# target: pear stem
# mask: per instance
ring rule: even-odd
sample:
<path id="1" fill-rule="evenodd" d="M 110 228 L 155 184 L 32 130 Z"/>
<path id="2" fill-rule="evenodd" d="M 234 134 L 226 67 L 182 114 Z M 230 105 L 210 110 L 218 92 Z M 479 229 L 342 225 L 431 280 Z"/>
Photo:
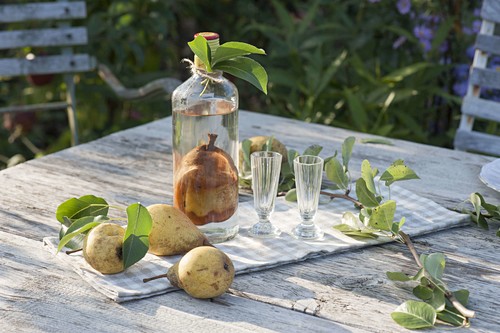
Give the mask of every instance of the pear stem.
<path id="1" fill-rule="evenodd" d="M 215 147 L 215 142 L 218 136 L 218 135 L 213 133 L 209 133 L 208 135 L 209 139 L 209 142 L 207 146 L 207 151 L 213 151 Z"/>
<path id="2" fill-rule="evenodd" d="M 83 250 L 83 248 L 78 248 L 80 249 L 69 250 L 65 252 L 65 253 L 69 255 L 70 254 L 78 252 Z"/>
<path id="3" fill-rule="evenodd" d="M 150 281 L 158 279 L 167 277 L 167 273 L 163 274 L 156 276 L 148 278 L 144 278 L 143 281 L 143 283 L 146 283 Z"/>

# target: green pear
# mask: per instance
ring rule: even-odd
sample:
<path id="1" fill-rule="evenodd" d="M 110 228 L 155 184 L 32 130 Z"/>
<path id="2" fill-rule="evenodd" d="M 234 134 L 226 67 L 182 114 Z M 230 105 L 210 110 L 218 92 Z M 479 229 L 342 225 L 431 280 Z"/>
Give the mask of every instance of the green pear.
<path id="1" fill-rule="evenodd" d="M 152 219 L 152 228 L 149 237 L 149 252 L 159 256 L 165 256 L 170 255 L 183 254 L 196 247 L 204 245 L 211 245 L 206 237 L 191 221 L 182 211 L 170 205 L 164 204 L 155 204 L 147 207 Z"/>
<path id="2" fill-rule="evenodd" d="M 121 226 L 111 223 L 103 223 L 90 230 L 90 231 L 85 237 L 83 243 L 83 255 L 86 261 L 96 270 L 104 274 L 113 274 L 121 272 L 124 270 L 123 256 L 123 242 L 125 231 Z"/>
<path id="3" fill-rule="evenodd" d="M 144 282 L 163 277 L 167 277 L 172 285 L 182 289 L 191 296 L 197 298 L 213 298 L 221 295 L 227 291 L 233 282 L 235 273 L 234 266 L 230 258 L 223 252 L 215 247 L 207 246 L 202 246 L 193 249 L 186 254 L 176 263 L 170 268 L 166 274 L 160 275 L 152 278 L 144 279 Z"/>

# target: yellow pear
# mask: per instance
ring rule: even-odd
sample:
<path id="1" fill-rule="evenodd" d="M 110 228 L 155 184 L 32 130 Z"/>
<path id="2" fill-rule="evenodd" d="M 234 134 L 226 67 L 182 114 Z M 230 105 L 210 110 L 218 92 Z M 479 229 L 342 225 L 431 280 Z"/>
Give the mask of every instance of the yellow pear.
<path id="1" fill-rule="evenodd" d="M 96 270 L 104 274 L 113 274 L 121 272 L 124 270 L 123 258 L 123 240 L 125 233 L 125 229 L 116 224 L 110 223 L 103 223 L 90 230 L 90 232 L 85 236 L 83 244 L 83 255 L 86 261 Z"/>
<path id="2" fill-rule="evenodd" d="M 229 289 L 234 279 L 235 272 L 233 263 L 229 257 L 223 252 L 215 247 L 206 246 L 202 246 L 193 249 L 186 254 L 164 274 L 156 277 L 144 279 L 144 282 L 163 277 L 167 277 L 173 286 L 180 288 L 193 297 L 198 298 L 213 298 L 221 295 Z"/>
<path id="3" fill-rule="evenodd" d="M 264 147 L 272 137 L 268 136 L 255 136 L 247 139 L 251 141 L 250 154 L 257 151 L 263 151 Z M 288 155 L 286 146 L 282 142 L 275 138 L 273 138 L 270 150 L 280 153 L 282 156 L 282 163 L 286 163 L 288 160 Z M 244 166 L 244 162 L 243 151 L 240 142 L 239 157 L 239 171 L 243 170 Z"/>
<path id="4" fill-rule="evenodd" d="M 211 245 L 206 237 L 191 221 L 182 211 L 168 204 L 155 204 L 147 207 L 152 219 L 152 228 L 149 237 L 149 252 L 161 256 L 183 254 L 196 247 L 204 245 Z"/>

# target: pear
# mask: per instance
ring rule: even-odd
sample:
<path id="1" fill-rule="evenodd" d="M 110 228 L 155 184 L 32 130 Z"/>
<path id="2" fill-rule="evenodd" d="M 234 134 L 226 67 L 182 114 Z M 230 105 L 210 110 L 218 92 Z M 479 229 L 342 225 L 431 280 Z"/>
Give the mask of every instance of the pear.
<path id="1" fill-rule="evenodd" d="M 194 148 L 183 157 L 175 176 L 176 181 L 174 185 L 174 205 L 185 213 L 195 225 L 203 225 L 214 222 L 224 222 L 235 214 L 238 204 L 238 171 L 232 158 L 229 154 L 215 145 L 217 134 L 208 134 L 209 142 Z"/>
<path id="2" fill-rule="evenodd" d="M 142 281 L 147 282 L 158 278 L 167 277 L 172 285 L 182 289 L 191 296 L 197 298 L 212 298 L 220 296 L 227 291 L 233 282 L 235 273 L 234 266 L 230 258 L 224 252 L 214 247 L 202 246 L 193 249 L 183 256 L 179 261 L 169 268 L 168 273 L 150 278 L 145 279 Z"/>
<path id="3" fill-rule="evenodd" d="M 83 255 L 86 261 L 96 270 L 104 274 L 113 274 L 121 272 L 124 270 L 123 256 L 123 242 L 125 231 L 121 226 L 111 223 L 102 223 L 89 231 L 89 232 L 85 237 L 83 243 Z"/>
<path id="4" fill-rule="evenodd" d="M 211 245 L 206 237 L 191 221 L 182 211 L 170 205 L 164 204 L 155 204 L 147 207 L 152 219 L 152 228 L 149 237 L 149 252 L 159 256 L 165 256 L 170 255 L 183 254 L 196 247 L 204 245 Z"/>
<path id="5" fill-rule="evenodd" d="M 268 142 L 271 138 L 270 136 L 255 136 L 247 139 L 251 141 L 250 154 L 254 152 L 264 150 L 264 147 Z M 270 151 L 279 152 L 282 156 L 282 164 L 288 162 L 288 155 L 286 146 L 282 142 L 275 138 L 273 138 Z M 239 157 L 239 169 L 240 171 L 244 170 L 244 161 L 243 150 L 240 142 Z"/>

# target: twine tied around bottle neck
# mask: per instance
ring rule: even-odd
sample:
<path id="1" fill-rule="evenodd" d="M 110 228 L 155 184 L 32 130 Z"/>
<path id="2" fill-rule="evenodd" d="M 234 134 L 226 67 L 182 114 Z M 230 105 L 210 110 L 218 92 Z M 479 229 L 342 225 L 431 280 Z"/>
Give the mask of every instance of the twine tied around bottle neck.
<path id="1" fill-rule="evenodd" d="M 214 73 L 215 75 L 219 72 L 209 73 L 206 70 L 202 69 L 195 65 L 195 64 L 192 60 L 185 58 L 181 60 L 181 62 L 189 63 L 189 68 L 191 72 L 192 75 L 198 75 L 202 77 L 206 80 L 212 82 L 221 83 L 225 80 L 224 79 L 221 75 L 217 75 L 220 77 L 215 77 Z"/>

